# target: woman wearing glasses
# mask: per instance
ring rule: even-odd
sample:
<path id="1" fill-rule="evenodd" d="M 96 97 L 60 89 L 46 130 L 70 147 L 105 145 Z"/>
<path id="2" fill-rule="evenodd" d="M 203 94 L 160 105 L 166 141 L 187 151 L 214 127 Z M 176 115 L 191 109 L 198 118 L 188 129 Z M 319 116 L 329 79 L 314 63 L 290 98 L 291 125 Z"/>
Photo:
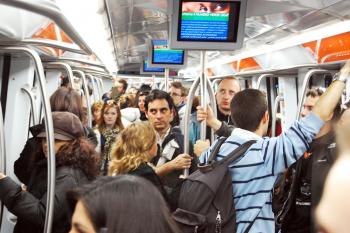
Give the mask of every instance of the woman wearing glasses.
<path id="1" fill-rule="evenodd" d="M 101 169 L 102 174 L 106 176 L 110 159 L 110 155 L 111 149 L 116 137 L 119 133 L 124 127 L 121 120 L 121 114 L 120 109 L 116 101 L 112 100 L 108 100 L 103 106 L 101 111 L 102 115 L 95 130 L 96 135 L 98 140 L 98 145 L 96 150 L 101 153 L 102 162 Z"/>

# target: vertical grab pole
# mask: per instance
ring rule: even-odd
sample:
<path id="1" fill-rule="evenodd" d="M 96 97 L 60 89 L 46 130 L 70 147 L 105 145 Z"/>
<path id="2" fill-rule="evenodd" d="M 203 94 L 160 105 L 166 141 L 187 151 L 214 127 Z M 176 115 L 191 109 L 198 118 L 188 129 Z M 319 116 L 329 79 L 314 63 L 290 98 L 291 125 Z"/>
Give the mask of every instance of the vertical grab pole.
<path id="1" fill-rule="evenodd" d="M 54 203 L 55 183 L 55 162 L 54 139 L 54 134 L 52 117 L 51 108 L 48 95 L 46 89 L 46 83 L 43 66 L 40 58 L 37 52 L 25 47 L 0 47 L 0 51 L 7 52 L 19 52 L 24 53 L 28 55 L 33 59 L 38 76 L 40 87 L 44 110 L 44 114 L 46 135 L 47 140 L 48 144 L 48 169 L 47 192 L 47 200 L 45 218 L 44 233 L 51 233 L 53 218 Z"/>
<path id="2" fill-rule="evenodd" d="M 212 85 L 208 78 L 206 78 L 208 91 L 209 95 L 210 105 L 213 111 L 215 119 L 217 116 L 217 109 L 215 93 Z M 213 129 L 211 129 L 211 142 L 212 144 L 215 140 L 215 134 Z"/>
<path id="3" fill-rule="evenodd" d="M 73 72 L 79 74 L 82 80 L 83 87 L 85 96 L 87 103 L 87 107 L 88 125 L 91 129 L 92 127 L 92 122 L 91 105 L 90 100 L 89 93 L 87 85 L 86 78 L 84 72 L 83 72 L 79 70 L 73 70 Z"/>
<path id="4" fill-rule="evenodd" d="M 207 90 L 207 82 L 205 72 L 205 65 L 206 53 L 205 51 L 201 51 L 200 54 L 200 68 L 201 66 L 200 75 L 200 83 L 201 101 L 201 105 L 205 110 L 207 106 L 206 94 Z M 201 140 L 205 140 L 206 138 L 206 121 L 202 121 L 201 123 L 200 132 L 200 138 Z"/>
<path id="5" fill-rule="evenodd" d="M 5 142 L 4 123 L 1 102 L 0 104 L 0 154 L 0 172 L 3 172 L 1 173 L 6 174 L 6 157 Z M 0 232 L 1 230 L 2 221 L 3 213 L 3 204 L 4 203 L 0 202 Z"/>
<path id="6" fill-rule="evenodd" d="M 167 68 L 166 67 L 164 75 L 165 77 L 165 92 L 168 92 L 169 90 L 169 69 Z"/>
<path id="7" fill-rule="evenodd" d="M 189 154 L 189 127 L 191 111 L 192 107 L 192 103 L 194 96 L 195 93 L 198 88 L 200 80 L 200 77 L 197 77 L 193 83 L 189 91 L 188 97 L 187 99 L 185 112 L 184 119 L 184 152 L 185 154 Z M 189 169 L 184 169 L 183 176 L 185 179 L 189 174 Z"/>
<path id="8" fill-rule="evenodd" d="M 98 83 L 98 82 L 95 76 L 92 76 L 93 80 L 93 83 L 97 91 L 97 101 L 101 99 L 102 95 L 102 93 L 100 93 L 100 89 Z"/>

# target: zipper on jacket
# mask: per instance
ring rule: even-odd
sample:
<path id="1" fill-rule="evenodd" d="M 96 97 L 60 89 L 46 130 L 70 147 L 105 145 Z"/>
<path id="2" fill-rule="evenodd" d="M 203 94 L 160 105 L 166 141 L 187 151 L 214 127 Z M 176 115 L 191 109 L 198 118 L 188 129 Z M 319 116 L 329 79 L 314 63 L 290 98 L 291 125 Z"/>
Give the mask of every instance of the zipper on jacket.
<path id="1" fill-rule="evenodd" d="M 216 219 L 215 233 L 221 233 L 222 225 L 222 220 L 221 216 L 220 211 L 218 211 Z"/>

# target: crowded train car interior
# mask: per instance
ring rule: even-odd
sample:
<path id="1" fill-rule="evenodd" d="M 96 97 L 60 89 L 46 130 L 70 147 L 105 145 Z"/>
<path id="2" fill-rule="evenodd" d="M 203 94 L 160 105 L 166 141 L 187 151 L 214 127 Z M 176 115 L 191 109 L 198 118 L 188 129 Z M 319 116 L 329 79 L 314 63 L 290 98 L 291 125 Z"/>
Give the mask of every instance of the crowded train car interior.
<path id="1" fill-rule="evenodd" d="M 123 167 L 121 162 L 133 156 L 123 158 L 119 153 L 130 153 L 117 147 L 124 141 L 128 145 L 128 133 L 141 138 L 140 143 L 151 140 L 148 150 L 158 152 L 143 161 L 159 181 L 157 187 L 165 198 L 173 217 L 170 225 L 179 223 L 177 203 L 167 199 L 181 183 L 180 199 L 188 179 L 216 144 L 217 138 L 224 136 L 229 140 L 240 127 L 232 113 L 239 100 L 237 93 L 248 94 L 249 90 L 259 90 L 266 98 L 267 115 L 259 124 L 266 128 L 265 136 L 278 138 L 283 137 L 284 163 L 283 171 L 273 172 L 279 167 L 276 153 L 281 147 L 269 141 L 275 148 L 271 151 L 264 141 L 259 148 L 252 146 L 256 151 L 262 150 L 266 153 L 273 153 L 272 175 L 266 183 L 269 195 L 262 195 L 253 199 L 243 199 L 257 189 L 250 185 L 260 178 L 249 177 L 247 187 L 238 190 L 244 184 L 232 182 L 234 195 L 243 194 L 233 199 L 236 210 L 234 229 L 227 230 L 229 224 L 221 224 L 221 214 L 224 222 L 226 211 L 216 210 L 216 232 L 298 232 L 287 227 L 297 224 L 288 218 L 290 212 L 282 210 L 272 213 L 272 195 L 282 188 L 273 185 L 282 182 L 293 163 L 298 164 L 296 156 L 288 158 L 288 143 L 305 144 L 306 150 L 320 128 L 309 126 L 307 114 L 327 122 L 319 109 L 334 108 L 332 98 L 338 100 L 335 92 L 340 90 L 340 104 L 345 112 L 350 96 L 350 84 L 344 77 L 349 73 L 346 62 L 350 59 L 350 0 L 70 0 L 0 0 L 0 110 L 0 233 L 23 232 L 91 232 L 74 230 L 65 194 L 80 186 L 80 180 L 94 180 L 96 175 L 91 161 L 98 155 L 99 177 L 130 173 L 137 167 Z M 59 179 L 63 166 L 84 171 L 74 185 L 62 187 Z M 341 232 L 313 218 L 315 205 L 310 212 L 308 228 L 320 227 L 328 232 Z M 168 232 L 212 232 L 193 223 L 193 231 L 181 225 L 169 228 Z M 150 128 L 139 123 L 148 121 L 156 135 L 147 134 L 131 127 Z M 39 161 L 45 175 L 41 180 L 35 175 Z M 224 126 L 236 128 L 223 136 L 217 132 Z M 99 229 L 93 222 L 94 232 L 112 232 L 107 225 Z M 38 140 L 31 152 L 25 151 L 31 138 Z M 230 145 L 224 141 L 217 158 L 230 149 Z M 65 153 L 78 157 L 70 160 L 59 159 Z M 291 131 L 305 139 L 301 141 L 294 140 Z M 237 179 L 233 166 L 229 165 L 230 174 Z M 44 154 L 40 161 L 28 156 Z M 88 138 L 88 142 L 80 140 L 81 132 Z M 247 102 L 247 109 L 260 109 Z M 90 151 L 85 143 L 94 144 L 94 150 Z M 294 145 L 293 152 L 302 150 L 300 145 Z M 169 144 L 165 138 L 170 134 L 174 135 Z M 119 182 L 140 182 L 127 178 Z M 113 232 L 140 232 L 117 228 L 122 230 Z M 319 91 L 320 95 L 310 94 L 310 90 Z M 339 79 L 345 83 L 345 87 L 339 87 Z M 67 89 L 67 94 L 58 93 L 63 88 Z M 79 107 L 79 115 L 74 111 L 75 105 Z M 314 190 L 312 185 L 300 188 Z M 259 198 L 264 200 L 263 205 L 257 204 Z M 308 166 L 296 165 L 302 169 L 307 170 Z M 32 131 L 38 125 L 40 133 Z M 56 106 L 65 101 L 64 108 Z M 292 192 L 286 192 L 283 201 Z M 320 99 L 315 107 L 314 98 Z M 72 112 L 67 115 L 55 112 Z M 96 140 L 90 140 L 90 132 Z M 255 203 L 241 204 L 251 200 Z M 27 154 L 28 160 L 21 161 Z M 88 165 L 92 171 L 85 171 Z M 157 147 L 152 146 L 155 139 Z"/>

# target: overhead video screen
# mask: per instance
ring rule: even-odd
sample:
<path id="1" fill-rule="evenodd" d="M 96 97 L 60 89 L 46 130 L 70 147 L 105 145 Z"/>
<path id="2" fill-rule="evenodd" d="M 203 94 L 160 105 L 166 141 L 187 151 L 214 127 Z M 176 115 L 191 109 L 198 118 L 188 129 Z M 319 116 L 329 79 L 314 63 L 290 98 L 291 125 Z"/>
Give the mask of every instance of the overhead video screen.
<path id="1" fill-rule="evenodd" d="M 152 64 L 164 64 L 183 65 L 184 63 L 184 50 L 173 50 L 169 49 L 167 40 L 152 40 L 151 44 L 152 48 Z"/>
<path id="2" fill-rule="evenodd" d="M 235 42 L 237 39 L 237 25 L 239 13 L 240 2 L 210 2 L 188 1 L 183 0 L 180 9 L 181 14 L 179 19 L 178 40 L 183 41 L 189 40 L 190 41 L 211 41 L 216 42 L 220 41 Z"/>
<path id="3" fill-rule="evenodd" d="M 247 0 L 228 0 L 224 1 L 212 0 L 208 1 L 184 0 L 174 0 L 174 10 L 172 15 L 170 44 L 172 49 L 176 48 L 210 50 L 233 50 L 242 46 L 244 36 L 245 16 Z"/>
<path id="4" fill-rule="evenodd" d="M 147 57 L 146 57 L 143 62 L 142 65 L 140 72 L 142 74 L 164 74 L 165 70 L 165 68 L 155 68 L 149 67 L 149 62 Z"/>

